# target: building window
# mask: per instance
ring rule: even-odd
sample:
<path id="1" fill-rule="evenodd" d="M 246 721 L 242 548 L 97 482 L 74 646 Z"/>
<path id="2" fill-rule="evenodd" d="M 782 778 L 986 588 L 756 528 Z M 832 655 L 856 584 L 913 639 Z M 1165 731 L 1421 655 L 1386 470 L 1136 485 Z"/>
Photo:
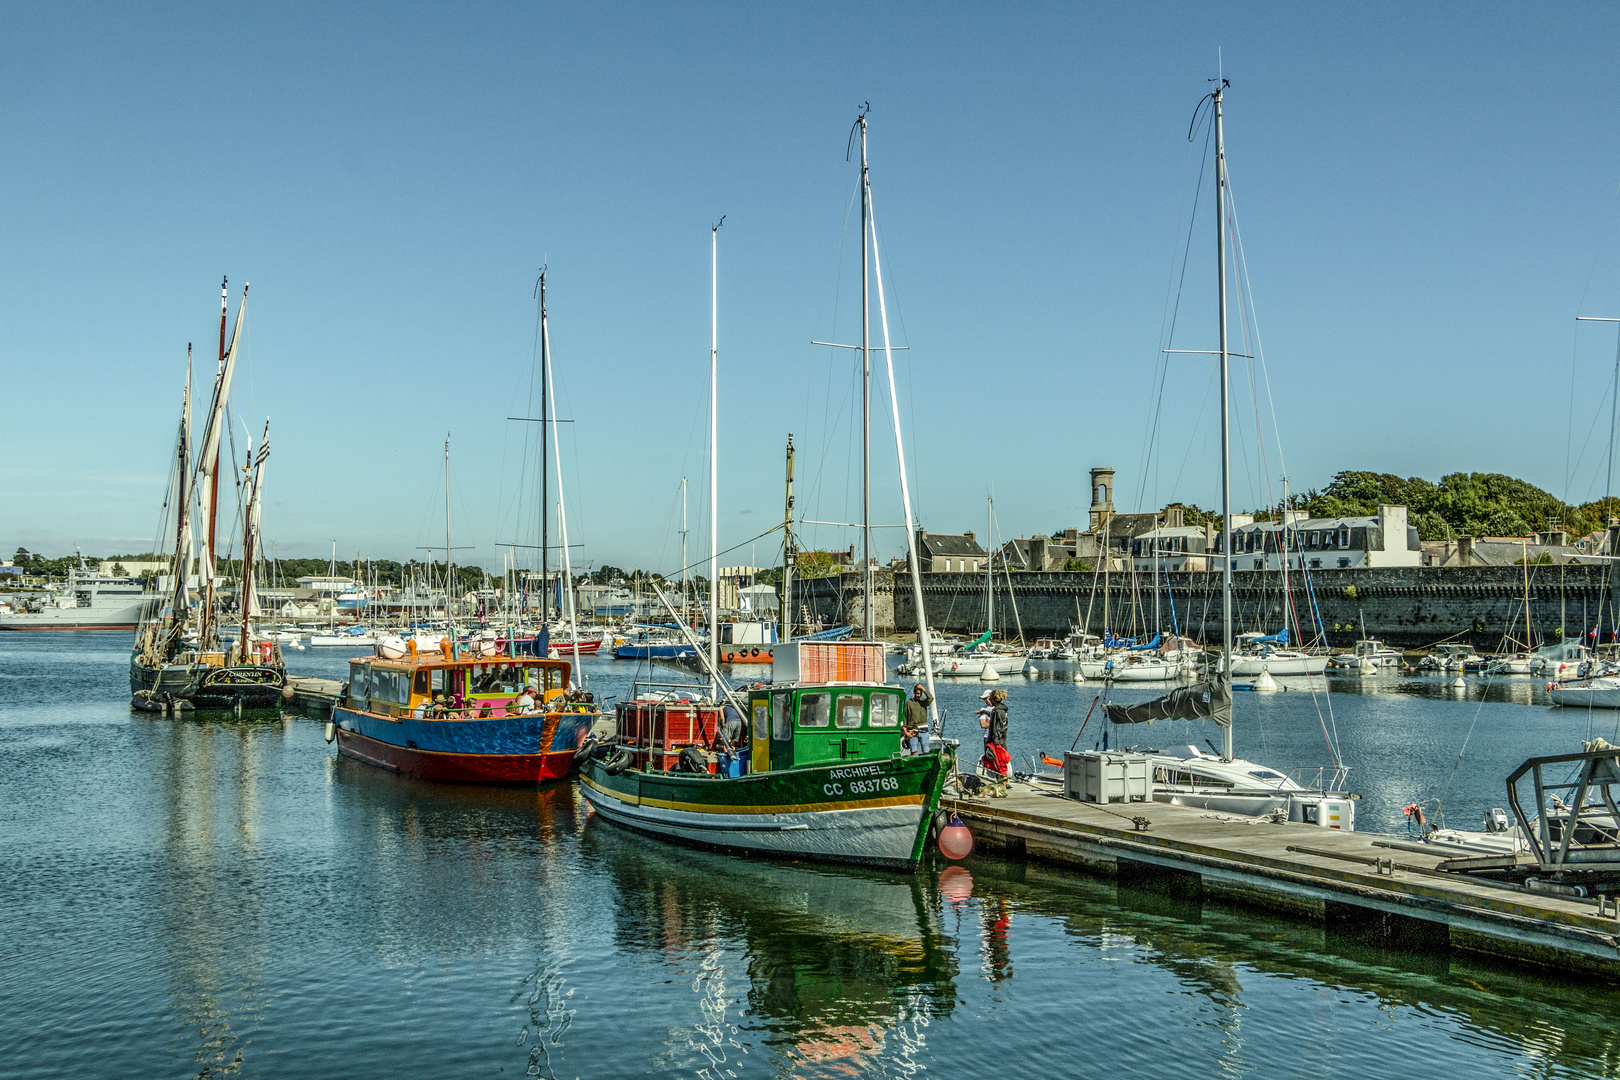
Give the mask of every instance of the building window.
<path id="1" fill-rule="evenodd" d="M 1350 559 L 1347 557 L 1340 557 L 1338 560 L 1338 564 L 1339 568 L 1348 568 L 1350 565 Z"/>
<path id="2" fill-rule="evenodd" d="M 1260 570 L 1264 568 L 1264 559 L 1255 559 L 1252 567 L 1256 570 Z"/>
<path id="3" fill-rule="evenodd" d="M 1320 558 L 1310 559 L 1310 567 L 1316 569 L 1320 569 L 1322 564 Z"/>
<path id="4" fill-rule="evenodd" d="M 1346 526 L 1340 528 L 1339 535 L 1339 547 L 1347 549 L 1350 545 L 1350 529 Z"/>

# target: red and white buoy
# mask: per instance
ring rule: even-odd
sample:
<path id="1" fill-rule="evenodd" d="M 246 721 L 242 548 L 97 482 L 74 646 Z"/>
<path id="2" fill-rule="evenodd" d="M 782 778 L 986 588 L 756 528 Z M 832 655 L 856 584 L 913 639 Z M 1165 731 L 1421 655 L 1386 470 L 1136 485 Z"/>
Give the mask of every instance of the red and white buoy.
<path id="1" fill-rule="evenodd" d="M 972 833 L 962 822 L 959 816 L 953 813 L 949 824 L 940 831 L 937 841 L 938 850 L 948 859 L 955 861 L 966 858 L 973 850 L 974 843 Z"/>

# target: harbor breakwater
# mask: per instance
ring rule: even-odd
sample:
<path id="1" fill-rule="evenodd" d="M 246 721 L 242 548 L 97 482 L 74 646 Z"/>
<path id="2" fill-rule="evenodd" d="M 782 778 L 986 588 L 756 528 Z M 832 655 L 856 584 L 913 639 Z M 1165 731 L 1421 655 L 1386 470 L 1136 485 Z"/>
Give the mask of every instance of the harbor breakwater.
<path id="1" fill-rule="evenodd" d="M 1494 651 L 1506 635 L 1522 642 L 1526 601 L 1524 566 L 1454 568 L 1322 569 L 1288 574 L 1288 591 L 1306 637 L 1318 621 L 1333 647 L 1348 647 L 1365 633 L 1400 648 L 1417 649 L 1452 639 Z M 1218 570 L 1159 574 L 1157 588 L 1152 573 L 1109 573 L 1108 578 L 1089 572 L 1019 573 L 998 577 L 995 590 L 996 636 L 1015 636 L 1020 622 L 1025 637 L 1062 636 L 1078 626 L 1099 634 L 1105 626 L 1120 636 L 1175 628 L 1201 641 L 1219 638 L 1221 574 Z M 1599 565 L 1534 565 L 1529 568 L 1529 611 L 1536 644 L 1583 635 L 1601 620 L 1605 640 L 1615 627 L 1616 590 L 1607 568 Z M 986 626 L 986 582 L 982 575 L 940 573 L 924 575 L 923 595 L 930 626 L 944 632 L 978 635 Z M 1234 630 L 1274 633 L 1285 625 L 1287 595 L 1279 571 L 1234 571 Z M 860 575 L 794 580 L 793 611 L 860 625 L 862 610 Z M 913 592 L 904 575 L 885 570 L 874 574 L 873 612 L 879 633 L 916 631 Z"/>

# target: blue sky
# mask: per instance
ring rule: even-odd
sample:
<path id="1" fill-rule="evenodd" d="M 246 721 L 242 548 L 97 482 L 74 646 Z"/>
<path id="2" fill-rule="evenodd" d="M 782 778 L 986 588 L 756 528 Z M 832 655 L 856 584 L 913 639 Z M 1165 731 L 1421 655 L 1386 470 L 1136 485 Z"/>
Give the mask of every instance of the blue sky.
<path id="1" fill-rule="evenodd" d="M 529 408 L 536 268 L 546 261 L 572 536 L 581 559 L 670 570 L 678 566 L 679 478 L 691 476 L 692 557 L 704 551 L 710 223 L 727 215 L 720 234 L 721 542 L 734 560 L 768 562 L 776 541 L 745 542 L 780 517 L 782 445 L 791 430 L 799 449 L 799 509 L 811 519 L 854 520 L 860 508 L 853 355 L 811 347 L 811 338 L 857 340 L 859 269 L 846 136 L 861 103 L 871 101 L 871 171 L 896 339 L 910 345 L 897 371 L 921 518 L 934 531 L 983 530 L 988 493 L 1007 536 L 1084 524 L 1089 466 L 1115 466 L 1122 509 L 1219 500 L 1209 362 L 1174 359 L 1149 468 L 1142 467 L 1167 299 L 1182 282 L 1175 348 L 1214 346 L 1212 218 L 1202 207 L 1183 280 L 1177 255 L 1202 146 L 1185 139 L 1194 106 L 1224 63 L 1229 164 L 1270 381 L 1255 392 L 1235 377 L 1240 507 L 1266 500 L 1286 466 L 1295 488 L 1319 487 L 1350 466 L 1435 478 L 1454 470 L 1507 471 L 1578 502 L 1602 494 L 1614 328 L 1575 325 L 1575 314 L 1620 315 L 1620 246 L 1612 217 L 1620 165 L 1615 8 L 1510 5 L 576 6 L 468 4 L 382 7 L 13 6 L 6 15 L 0 162 L 7 198 L 0 267 L 0 361 L 8 405 L 0 433 L 0 547 L 144 551 L 155 531 L 189 340 L 210 365 L 220 275 L 252 283 L 248 354 L 234 402 L 246 425 L 274 427 L 266 528 L 279 554 L 408 557 L 443 538 L 442 440 L 452 437 L 454 526 L 466 560 L 499 566 L 499 541 L 532 542 L 533 475 L 514 416 Z M 876 428 L 874 520 L 899 522 L 891 435 Z M 824 527 L 806 539 L 838 547 L 855 538 Z M 1256 401 L 1265 431 L 1266 466 L 1255 449 Z M 878 553 L 898 554 L 900 533 L 886 530 Z"/>

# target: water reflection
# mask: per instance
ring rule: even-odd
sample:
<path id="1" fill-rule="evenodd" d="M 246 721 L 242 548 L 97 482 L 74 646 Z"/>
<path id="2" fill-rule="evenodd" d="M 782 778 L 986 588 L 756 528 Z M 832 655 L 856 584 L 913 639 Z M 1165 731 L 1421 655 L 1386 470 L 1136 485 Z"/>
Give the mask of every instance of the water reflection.
<path id="1" fill-rule="evenodd" d="M 1612 1023 L 1611 988 L 1583 978 L 1566 978 L 1500 966 L 1466 953 L 1424 954 L 1398 952 L 1327 933 L 1320 924 L 1268 918 L 1254 912 L 1210 904 L 1196 910 L 1173 898 L 1156 903 L 1145 892 L 1099 879 L 1072 876 L 1055 869 L 976 858 L 973 865 L 975 892 L 982 904 L 993 898 L 1024 914 L 1057 918 L 1078 940 L 1101 949 L 1129 947 L 1134 961 L 1166 970 L 1221 1011 L 1231 1040 L 1242 1014 L 1255 1006 L 1246 1000 L 1245 983 L 1259 983 L 1266 977 L 1312 981 L 1341 998 L 1347 993 L 1367 997 L 1384 1014 L 1452 1015 L 1462 1026 L 1461 1038 L 1496 1053 L 1540 1064 L 1532 1073 L 1620 1074 L 1620 1034 Z M 1341 1033 L 1356 1030 L 1352 1018 L 1346 1013 Z"/>
<path id="2" fill-rule="evenodd" d="M 924 876 L 754 861 L 679 848 L 623 831 L 593 816 L 583 837 L 586 854 L 602 864 L 614 882 L 613 935 L 618 948 L 676 963 L 683 957 L 701 958 L 690 975 L 704 1012 L 672 1060 L 700 1058 L 716 1069 L 743 1048 L 738 1036 L 740 1017 L 728 1013 L 722 952 L 729 947 L 744 951 L 748 1014 L 766 1024 L 765 1044 L 797 1066 L 836 1072 L 881 1057 L 896 1066 L 925 1045 L 924 1030 L 934 1017 L 949 1015 L 957 1005 L 955 947 L 938 922 L 939 895 Z"/>
<path id="3" fill-rule="evenodd" d="M 274 996 L 266 966 L 263 864 L 258 851 L 261 830 L 259 793 L 268 745 L 282 740 L 286 729 L 281 725 L 234 721 L 227 715 L 166 722 L 159 785 L 163 843 L 154 897 L 159 939 L 173 987 L 170 1020 L 177 1027 L 173 1039 L 185 1048 L 199 1077 L 235 1075 L 241 1071 L 246 1051 Z"/>

